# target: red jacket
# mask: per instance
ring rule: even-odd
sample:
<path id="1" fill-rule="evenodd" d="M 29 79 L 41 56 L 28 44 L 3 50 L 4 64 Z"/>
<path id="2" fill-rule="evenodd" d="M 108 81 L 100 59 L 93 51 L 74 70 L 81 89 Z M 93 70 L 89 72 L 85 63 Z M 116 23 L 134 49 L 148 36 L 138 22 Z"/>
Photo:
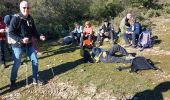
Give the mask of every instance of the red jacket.
<path id="1" fill-rule="evenodd" d="M 0 40 L 6 40 L 6 38 L 5 31 L 4 33 L 0 33 Z M 6 29 L 6 26 L 4 22 L 0 22 L 0 29 Z"/>

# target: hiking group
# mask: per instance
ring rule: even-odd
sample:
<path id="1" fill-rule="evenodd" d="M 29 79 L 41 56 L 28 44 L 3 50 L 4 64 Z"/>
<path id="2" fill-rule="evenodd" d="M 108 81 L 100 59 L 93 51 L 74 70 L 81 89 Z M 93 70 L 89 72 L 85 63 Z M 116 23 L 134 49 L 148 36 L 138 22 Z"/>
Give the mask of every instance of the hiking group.
<path id="1" fill-rule="evenodd" d="M 117 62 L 126 63 L 131 63 L 132 61 L 135 57 L 133 56 L 129 53 L 123 47 L 118 44 L 116 44 L 116 42 L 120 37 L 121 34 L 126 44 L 125 48 L 126 47 L 130 47 L 131 45 L 134 49 L 138 46 L 139 46 L 143 49 L 151 46 L 151 40 L 147 37 L 151 38 L 150 30 L 145 29 L 143 31 L 140 23 L 136 21 L 135 17 L 130 13 L 129 13 L 121 20 L 118 33 L 114 31 L 113 24 L 108 20 L 110 19 L 106 18 L 105 17 L 103 25 L 100 26 L 98 31 L 96 35 L 94 30 L 90 21 L 86 21 L 85 24 L 84 29 L 78 22 L 74 22 L 75 28 L 73 31 L 68 34 L 70 35 L 64 38 L 64 43 L 67 44 L 79 44 L 80 48 L 83 52 L 83 55 L 85 63 L 90 62 L 90 58 L 94 59 L 93 60 L 92 62 L 96 62 L 119 63 Z M 16 83 L 17 78 L 18 70 L 21 64 L 21 56 L 24 51 L 26 54 L 30 59 L 32 63 L 32 76 L 33 84 L 37 84 L 39 83 L 38 76 L 38 63 L 37 54 L 38 54 L 42 53 L 38 46 L 37 39 L 39 39 L 43 41 L 46 40 L 46 36 L 42 34 L 38 35 L 32 16 L 30 14 L 30 6 L 28 2 L 29 1 L 21 1 L 19 7 L 20 5 L 20 13 L 12 15 L 13 16 L 7 15 L 4 18 L 4 22 L 2 17 L 0 17 L 0 45 L 1 57 L 0 59 L 3 67 L 6 67 L 5 60 L 5 56 L 4 52 L 5 46 L 9 49 L 9 51 L 12 56 L 14 62 L 12 67 L 10 81 L 11 82 L 10 87 L 13 88 L 17 86 Z M 105 38 L 111 39 L 110 40 L 111 45 L 112 43 L 112 47 L 108 50 L 106 50 L 100 47 L 102 45 Z M 122 57 L 115 56 L 117 51 L 118 52 L 120 53 L 124 56 Z M 88 50 L 85 50 L 90 48 L 91 52 L 90 54 Z M 149 35 L 145 35 L 148 34 L 149 32 Z"/>

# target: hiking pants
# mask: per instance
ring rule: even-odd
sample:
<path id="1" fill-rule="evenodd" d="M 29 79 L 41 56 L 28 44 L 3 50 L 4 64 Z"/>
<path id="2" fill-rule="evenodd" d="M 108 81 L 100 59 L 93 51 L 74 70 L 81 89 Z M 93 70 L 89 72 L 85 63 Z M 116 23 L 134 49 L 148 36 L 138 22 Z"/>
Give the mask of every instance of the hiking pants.
<path id="1" fill-rule="evenodd" d="M 136 41 L 137 37 L 135 33 L 129 34 L 124 33 L 123 36 L 124 39 L 126 44 L 131 44 L 129 41 L 129 40 L 133 40 L 132 41 L 132 45 L 136 45 Z"/>
<path id="2" fill-rule="evenodd" d="M 111 39 L 112 43 L 114 39 L 114 35 L 113 32 L 106 32 L 104 33 L 98 33 L 97 38 L 97 42 L 101 42 L 102 43 L 105 38 L 107 38 Z M 108 36 L 107 36 L 104 34 L 108 34 Z"/>
<path id="3" fill-rule="evenodd" d="M 12 46 L 13 52 L 13 58 L 14 62 L 11 73 L 11 81 L 16 81 L 18 70 L 19 66 L 20 68 L 21 60 L 21 56 L 23 52 L 26 52 L 32 63 L 32 67 L 33 79 L 37 80 L 38 70 L 38 61 L 37 57 L 35 53 L 35 49 L 31 46 L 33 45 L 28 45 L 24 47 L 18 47 Z M 28 65 L 27 66 L 28 68 Z"/>
<path id="4" fill-rule="evenodd" d="M 7 40 L 0 40 L 0 62 L 1 64 L 5 64 L 5 51 L 4 48 L 5 50 L 6 41 Z"/>
<path id="5" fill-rule="evenodd" d="M 119 45 L 115 45 L 111 48 L 110 49 L 109 51 L 108 49 L 108 56 L 106 58 L 102 57 L 100 57 L 100 61 L 102 62 L 113 63 L 131 63 L 131 60 L 128 60 L 123 57 L 116 57 L 115 54 L 117 52 L 121 53 L 123 55 L 127 56 L 129 54 L 124 48 Z"/>
<path id="6" fill-rule="evenodd" d="M 115 44 L 117 45 L 113 45 L 109 50 L 108 49 L 109 55 L 114 56 L 116 52 L 118 52 L 122 54 L 123 55 L 127 56 L 128 54 L 128 53 L 124 48 L 119 45 Z"/>

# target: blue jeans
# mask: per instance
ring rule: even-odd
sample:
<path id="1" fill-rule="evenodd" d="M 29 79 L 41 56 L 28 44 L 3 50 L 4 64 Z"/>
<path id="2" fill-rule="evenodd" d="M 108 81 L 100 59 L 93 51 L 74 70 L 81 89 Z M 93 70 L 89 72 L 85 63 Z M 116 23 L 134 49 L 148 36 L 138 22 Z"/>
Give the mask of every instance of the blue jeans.
<path id="1" fill-rule="evenodd" d="M 32 63 L 32 67 L 33 79 L 37 80 L 38 72 L 38 61 L 37 57 L 35 53 L 35 49 L 31 46 L 33 45 L 28 45 L 24 47 L 16 47 L 12 46 L 13 54 L 13 58 L 14 62 L 11 73 L 11 81 L 16 81 L 18 70 L 19 66 L 20 68 L 21 60 L 21 56 L 23 52 L 26 52 L 28 57 L 29 57 Z"/>
<path id="2" fill-rule="evenodd" d="M 124 39 L 126 44 L 130 44 L 129 40 L 132 40 L 132 45 L 136 45 L 136 41 L 137 37 L 135 33 L 131 34 L 128 34 L 124 33 L 123 36 Z"/>

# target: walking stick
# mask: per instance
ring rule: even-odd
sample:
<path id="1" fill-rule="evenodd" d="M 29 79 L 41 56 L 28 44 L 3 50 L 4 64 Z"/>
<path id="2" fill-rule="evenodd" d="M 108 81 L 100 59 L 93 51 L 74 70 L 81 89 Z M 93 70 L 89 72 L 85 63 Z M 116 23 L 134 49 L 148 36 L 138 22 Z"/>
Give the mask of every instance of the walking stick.
<path id="1" fill-rule="evenodd" d="M 26 43 L 26 61 L 25 65 L 26 69 L 26 87 L 28 87 L 28 65 L 27 61 L 28 61 L 27 57 L 28 51 L 28 45 Z"/>

